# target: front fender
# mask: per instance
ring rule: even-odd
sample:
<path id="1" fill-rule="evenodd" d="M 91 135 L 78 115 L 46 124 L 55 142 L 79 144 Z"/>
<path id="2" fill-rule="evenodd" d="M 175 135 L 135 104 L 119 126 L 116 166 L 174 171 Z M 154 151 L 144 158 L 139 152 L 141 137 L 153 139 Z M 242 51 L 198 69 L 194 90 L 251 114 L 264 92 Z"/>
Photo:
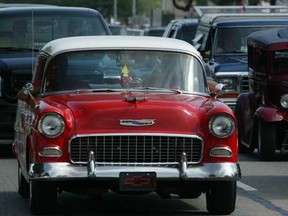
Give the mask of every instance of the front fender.
<path id="1" fill-rule="evenodd" d="M 277 108 L 273 107 L 261 107 L 256 110 L 256 114 L 259 120 L 260 120 L 264 122 L 278 122 L 284 120 L 288 121 L 288 116 L 282 111 Z"/>
<path id="2" fill-rule="evenodd" d="M 241 94 L 240 94 L 236 102 L 235 113 L 237 119 L 238 127 L 238 131 L 239 141 L 242 143 L 248 144 L 250 142 L 253 126 L 254 119 L 254 115 L 258 105 L 257 103 L 257 99 L 254 94 L 255 93 L 243 93 Z"/>

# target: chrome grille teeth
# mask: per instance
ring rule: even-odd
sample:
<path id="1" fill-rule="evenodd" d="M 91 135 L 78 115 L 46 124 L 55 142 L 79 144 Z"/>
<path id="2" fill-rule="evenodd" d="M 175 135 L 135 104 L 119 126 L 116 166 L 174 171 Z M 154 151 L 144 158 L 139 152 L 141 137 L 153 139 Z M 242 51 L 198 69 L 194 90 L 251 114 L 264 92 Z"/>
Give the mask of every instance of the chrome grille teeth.
<path id="1" fill-rule="evenodd" d="M 107 164 L 139 164 L 150 164 L 173 163 L 179 163 L 181 162 L 183 151 L 186 155 L 188 164 L 199 163 L 202 158 L 203 145 L 202 140 L 197 137 L 164 136 L 135 135 L 117 136 L 111 135 L 113 136 L 108 136 L 78 137 L 71 140 L 70 145 L 71 161 L 74 163 L 87 163 L 88 159 L 87 156 L 89 151 L 93 151 L 96 163 Z"/>

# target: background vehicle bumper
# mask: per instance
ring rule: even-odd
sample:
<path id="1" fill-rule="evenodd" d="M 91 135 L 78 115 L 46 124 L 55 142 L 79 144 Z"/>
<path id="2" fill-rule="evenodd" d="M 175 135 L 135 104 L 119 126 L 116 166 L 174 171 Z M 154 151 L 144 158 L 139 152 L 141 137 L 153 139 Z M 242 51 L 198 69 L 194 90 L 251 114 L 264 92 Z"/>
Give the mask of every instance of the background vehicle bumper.
<path id="1" fill-rule="evenodd" d="M 185 170 L 185 175 L 183 175 L 183 169 L 176 168 L 162 167 L 138 166 L 95 166 L 94 170 L 92 170 L 93 175 L 91 175 L 91 169 L 90 165 L 84 166 L 75 165 L 68 163 L 40 163 L 36 164 L 31 164 L 29 171 L 29 180 L 44 180 L 59 181 L 92 179 L 119 179 L 120 172 L 156 172 L 157 180 L 172 180 L 176 181 L 181 179 L 188 180 L 199 180 L 203 181 L 218 180 L 239 180 L 241 177 L 241 172 L 239 164 L 235 163 L 208 163 L 201 165 L 190 167 Z"/>

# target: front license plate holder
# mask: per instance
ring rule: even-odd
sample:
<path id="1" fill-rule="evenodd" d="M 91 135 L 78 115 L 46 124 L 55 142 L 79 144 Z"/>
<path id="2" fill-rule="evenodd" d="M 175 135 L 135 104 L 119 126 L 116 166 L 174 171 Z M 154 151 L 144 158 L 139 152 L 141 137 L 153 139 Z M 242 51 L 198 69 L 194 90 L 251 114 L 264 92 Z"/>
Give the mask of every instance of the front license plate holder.
<path id="1" fill-rule="evenodd" d="M 120 191 L 155 191 L 156 189 L 156 173 L 154 172 L 121 172 L 119 178 L 119 187 Z"/>

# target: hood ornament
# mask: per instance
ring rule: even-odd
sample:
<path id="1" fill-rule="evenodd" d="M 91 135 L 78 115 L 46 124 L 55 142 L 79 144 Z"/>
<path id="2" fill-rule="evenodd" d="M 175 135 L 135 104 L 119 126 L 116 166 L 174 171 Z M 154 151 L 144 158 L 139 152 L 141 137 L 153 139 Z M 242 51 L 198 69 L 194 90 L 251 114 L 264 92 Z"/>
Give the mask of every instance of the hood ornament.
<path id="1" fill-rule="evenodd" d="M 120 119 L 120 125 L 127 126 L 149 126 L 154 125 L 155 121 L 155 119 L 143 119 L 139 120 L 129 119 Z"/>

